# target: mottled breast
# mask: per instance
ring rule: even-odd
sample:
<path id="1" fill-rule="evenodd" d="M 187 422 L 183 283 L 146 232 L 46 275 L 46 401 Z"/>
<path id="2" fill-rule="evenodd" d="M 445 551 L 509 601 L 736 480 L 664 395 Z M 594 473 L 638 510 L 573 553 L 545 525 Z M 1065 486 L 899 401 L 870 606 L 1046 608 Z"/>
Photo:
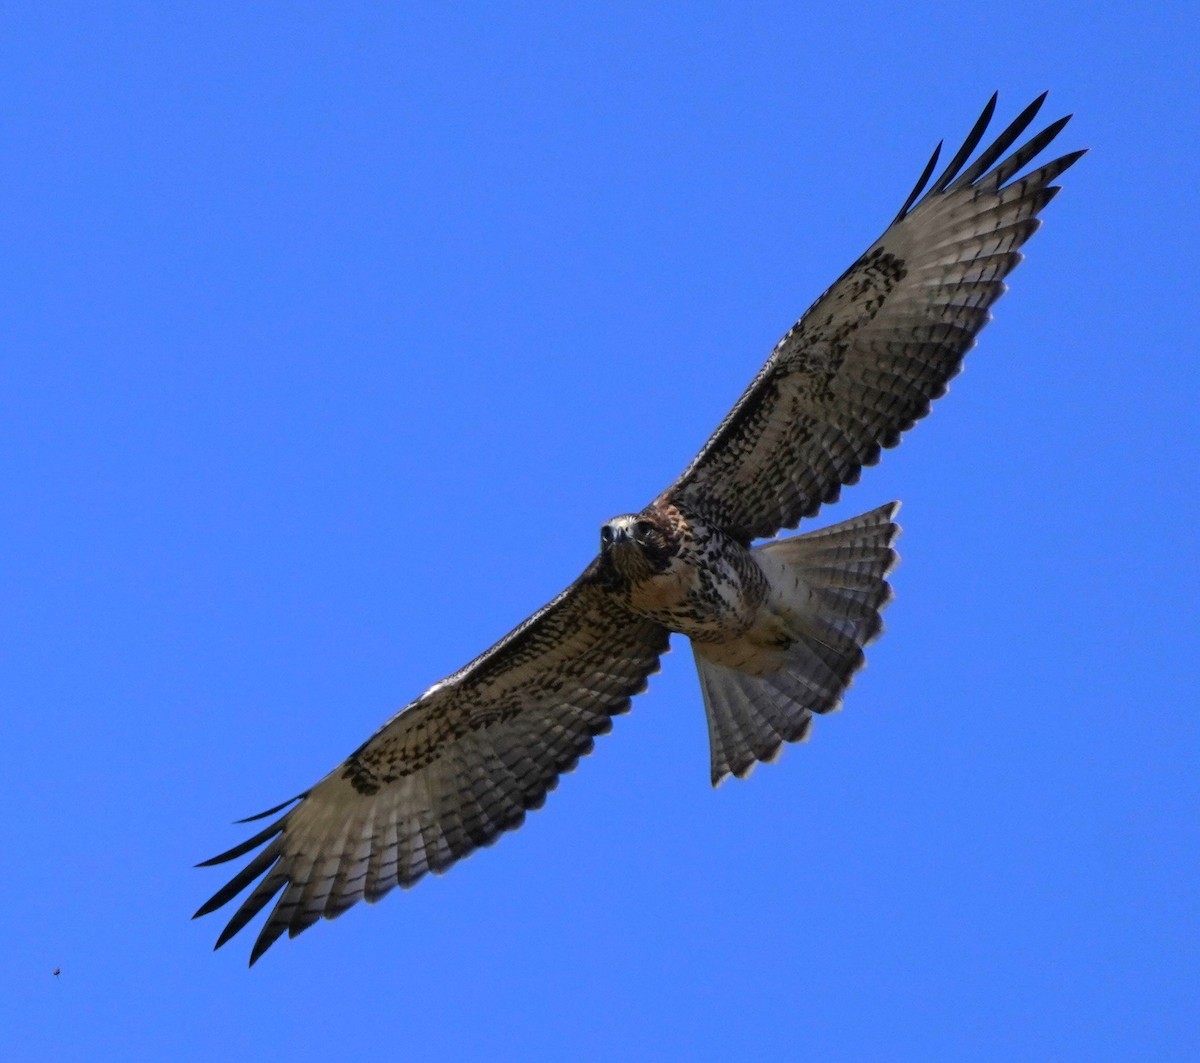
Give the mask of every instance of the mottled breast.
<path id="1" fill-rule="evenodd" d="M 626 590 L 629 608 L 699 642 L 718 642 L 738 636 L 752 624 L 768 594 L 767 579 L 746 547 L 695 515 L 661 503 L 642 512 L 669 527 L 676 549 L 655 570 L 630 581 Z"/>

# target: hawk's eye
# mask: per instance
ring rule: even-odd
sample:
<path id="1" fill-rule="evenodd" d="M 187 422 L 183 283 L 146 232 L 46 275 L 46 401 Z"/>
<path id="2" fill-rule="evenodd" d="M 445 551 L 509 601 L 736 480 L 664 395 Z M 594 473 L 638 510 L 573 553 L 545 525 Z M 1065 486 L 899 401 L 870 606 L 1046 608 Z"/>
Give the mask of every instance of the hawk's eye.
<path id="1" fill-rule="evenodd" d="M 601 529 L 601 539 L 603 544 L 611 544 L 614 538 L 614 534 L 612 526 L 608 524 L 604 524 Z"/>
<path id="2" fill-rule="evenodd" d="M 638 520 L 635 525 L 635 533 L 640 538 L 646 538 L 654 529 L 654 524 L 646 520 Z"/>

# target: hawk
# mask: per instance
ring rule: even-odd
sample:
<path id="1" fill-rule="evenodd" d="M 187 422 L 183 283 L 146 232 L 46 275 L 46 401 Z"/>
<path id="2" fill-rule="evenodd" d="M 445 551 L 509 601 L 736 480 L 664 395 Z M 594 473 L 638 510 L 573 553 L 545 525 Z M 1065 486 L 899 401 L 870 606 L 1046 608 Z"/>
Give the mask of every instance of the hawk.
<path id="1" fill-rule="evenodd" d="M 280 893 L 251 950 L 251 965 L 286 931 L 289 935 L 439 871 L 520 825 L 646 685 L 674 633 L 691 639 L 709 729 L 712 784 L 777 758 L 784 743 L 806 739 L 815 715 L 834 711 L 863 660 L 863 648 L 880 630 L 894 554 L 896 502 L 824 529 L 754 545 L 815 514 L 927 413 L 959 370 L 1057 187 L 1052 183 L 1085 152 L 1071 152 L 1018 176 L 1060 133 L 1070 115 L 1018 144 L 1043 104 L 1043 93 L 968 165 L 996 109 L 994 95 L 959 150 L 933 183 L 940 143 L 890 227 L 782 337 L 757 376 L 684 473 L 643 509 L 603 524 L 598 554 L 573 584 L 478 658 L 418 696 L 310 790 L 252 819 L 284 813 L 249 839 L 201 866 L 220 864 L 261 850 L 195 914 L 212 913 L 259 880 L 218 937 L 222 946 Z"/>

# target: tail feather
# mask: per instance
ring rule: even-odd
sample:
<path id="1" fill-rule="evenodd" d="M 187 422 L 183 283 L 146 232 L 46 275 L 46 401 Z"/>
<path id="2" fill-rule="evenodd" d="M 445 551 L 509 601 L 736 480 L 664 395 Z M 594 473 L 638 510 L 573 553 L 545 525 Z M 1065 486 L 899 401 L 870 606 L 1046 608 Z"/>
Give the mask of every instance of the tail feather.
<path id="1" fill-rule="evenodd" d="M 724 711 L 717 713 L 709 711 L 708 717 L 714 786 L 730 773 L 745 778 L 758 761 L 773 762 L 780 754 L 784 742 L 796 742 L 805 739 L 811 726 L 811 712 L 796 713 L 797 697 L 815 699 L 815 692 L 803 688 L 789 689 L 786 682 L 778 686 L 770 680 L 782 677 L 756 678 L 752 683 L 744 684 L 745 674 L 706 661 L 697 654 L 697 659 L 706 706 L 716 704 L 724 706 Z"/>
<path id="2" fill-rule="evenodd" d="M 835 710 L 864 659 L 863 648 L 882 631 L 881 610 L 892 597 L 886 578 L 898 558 L 891 546 L 900 529 L 892 521 L 899 503 L 893 503 L 837 525 L 759 546 L 754 552 L 772 586 L 772 597 L 766 608 L 770 624 L 761 631 L 753 628 L 742 638 L 749 641 L 735 657 L 739 662 L 750 658 L 752 671 L 732 668 L 719 661 L 727 646 L 693 643 L 709 727 L 712 780 L 715 786 L 730 774 L 744 779 L 759 761 L 775 761 L 785 743 L 807 739 L 814 715 Z"/>

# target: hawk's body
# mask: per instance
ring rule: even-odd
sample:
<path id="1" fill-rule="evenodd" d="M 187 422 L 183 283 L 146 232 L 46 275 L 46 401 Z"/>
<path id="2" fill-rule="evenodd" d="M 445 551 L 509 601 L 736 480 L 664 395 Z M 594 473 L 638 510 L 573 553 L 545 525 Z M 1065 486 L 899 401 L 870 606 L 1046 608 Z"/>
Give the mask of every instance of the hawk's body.
<path id="1" fill-rule="evenodd" d="M 617 518 L 606 526 L 622 537 L 602 551 L 598 576 L 627 609 L 697 642 L 717 643 L 740 636 L 752 623 L 768 595 L 767 579 L 746 546 L 703 519 L 669 503 L 655 502 L 637 515 Z"/>
<path id="2" fill-rule="evenodd" d="M 265 829 L 208 864 L 261 851 L 196 914 L 219 908 L 259 879 L 217 941 L 222 945 L 281 892 L 252 950 L 251 963 L 285 931 L 290 934 L 447 866 L 522 822 L 646 684 L 673 632 L 692 640 L 709 727 L 713 782 L 740 775 L 808 734 L 813 716 L 836 708 L 881 623 L 893 553 L 895 503 L 814 533 L 752 545 L 814 514 L 926 413 L 960 367 L 1049 200 L 1059 190 L 1051 183 L 1083 153 L 1067 154 L 1017 178 L 1067 122 L 1060 119 L 1008 154 L 1043 102 L 1035 101 L 968 167 L 994 110 L 994 97 L 956 156 L 927 189 L 937 151 L 893 224 L 784 336 L 750 386 L 684 474 L 644 510 L 605 524 L 600 553 L 573 585 L 465 668 L 429 688 Z"/>

